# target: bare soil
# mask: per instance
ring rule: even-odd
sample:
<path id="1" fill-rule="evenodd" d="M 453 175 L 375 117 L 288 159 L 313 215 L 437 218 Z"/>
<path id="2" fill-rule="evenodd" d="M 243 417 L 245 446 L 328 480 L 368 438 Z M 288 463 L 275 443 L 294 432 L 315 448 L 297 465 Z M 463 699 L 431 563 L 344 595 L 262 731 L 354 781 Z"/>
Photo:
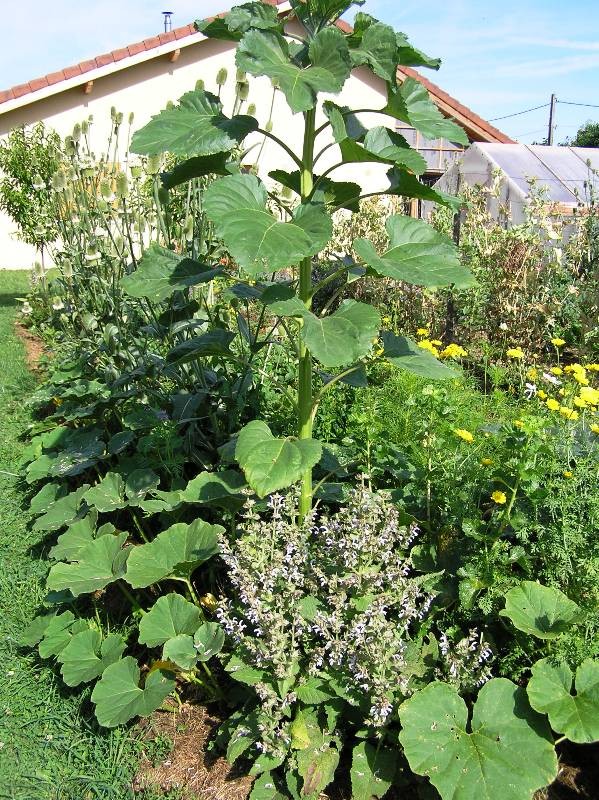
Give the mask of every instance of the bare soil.
<path id="1" fill-rule="evenodd" d="M 19 322 L 15 322 L 15 329 L 17 336 L 21 339 L 24 344 L 26 353 L 26 362 L 29 369 L 34 373 L 40 371 L 40 361 L 45 352 L 44 344 L 41 340 Z"/>
<path id="2" fill-rule="evenodd" d="M 221 719 L 204 707 L 185 704 L 180 712 L 157 712 L 147 721 L 145 735 L 150 740 L 156 740 L 159 736 L 168 737 L 173 743 L 173 749 L 165 759 L 154 765 L 148 756 L 142 757 L 138 772 L 134 779 L 133 788 L 135 793 L 150 789 L 165 792 L 179 790 L 182 800 L 247 800 L 254 778 L 243 775 L 240 770 L 233 767 L 221 756 L 208 752 L 207 745 Z"/>

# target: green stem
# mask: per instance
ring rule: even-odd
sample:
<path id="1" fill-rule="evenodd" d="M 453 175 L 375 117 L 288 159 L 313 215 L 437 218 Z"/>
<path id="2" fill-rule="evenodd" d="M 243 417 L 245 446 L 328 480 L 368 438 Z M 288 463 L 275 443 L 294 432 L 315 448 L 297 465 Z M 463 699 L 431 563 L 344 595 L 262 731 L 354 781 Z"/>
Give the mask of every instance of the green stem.
<path id="1" fill-rule="evenodd" d="M 313 400 L 312 377 L 312 357 L 301 336 L 300 327 L 298 375 L 298 436 L 300 440 L 312 438 L 313 423 L 312 406 Z M 315 131 L 315 108 L 305 113 L 304 141 L 301 172 L 301 199 L 303 203 L 312 193 L 314 180 L 313 175 Z M 308 310 L 311 306 L 312 288 L 312 269 L 311 258 L 307 257 L 301 261 L 299 269 L 299 295 Z M 312 469 L 303 474 L 301 481 L 301 491 L 299 507 L 300 521 L 311 511 L 313 494 L 312 483 Z"/>

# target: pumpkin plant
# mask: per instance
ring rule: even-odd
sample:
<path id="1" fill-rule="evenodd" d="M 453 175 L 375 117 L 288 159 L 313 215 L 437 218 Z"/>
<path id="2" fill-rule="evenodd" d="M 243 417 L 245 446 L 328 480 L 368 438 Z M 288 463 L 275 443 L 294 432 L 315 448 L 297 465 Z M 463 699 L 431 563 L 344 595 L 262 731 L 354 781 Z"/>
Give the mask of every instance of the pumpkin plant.
<path id="1" fill-rule="evenodd" d="M 458 201 L 419 182 L 427 163 L 394 128 L 399 119 L 431 138 L 443 137 L 467 145 L 464 130 L 439 112 L 422 84 L 412 78 L 398 80 L 399 65 L 437 68 L 440 63 L 410 45 L 405 36 L 363 12 L 356 15 L 354 30 L 348 33 L 337 21 L 354 3 L 347 0 L 292 0 L 290 12 L 280 14 L 278 8 L 255 1 L 232 9 L 225 17 L 195 24 L 205 36 L 237 43 L 236 62 L 240 71 L 256 77 L 266 76 L 284 97 L 291 112 L 303 121 L 302 151 L 294 152 L 271 123 L 261 128 L 254 117 L 241 114 L 225 117 L 218 96 L 197 88 L 160 113 L 132 137 L 132 151 L 149 156 L 167 151 L 189 159 L 177 168 L 183 179 L 216 172 L 223 175 L 209 185 L 204 198 L 204 211 L 238 268 L 236 291 L 249 293 L 261 306 L 260 319 L 275 317 L 274 327 L 287 332 L 296 349 L 296 380 L 291 399 L 296 428 L 294 437 L 276 438 L 264 422 L 252 421 L 240 431 L 234 453 L 250 485 L 260 497 L 301 480 L 300 516 L 306 516 L 313 503 L 312 471 L 322 456 L 322 445 L 312 438 L 314 421 L 322 394 L 336 382 L 358 380 L 375 341 L 380 337 L 382 357 L 401 367 L 432 378 L 447 378 L 456 374 L 407 338 L 382 330 L 379 311 L 365 303 L 345 299 L 333 311 L 329 302 L 319 314 L 311 309 L 319 294 L 335 280 L 347 282 L 369 276 L 387 277 L 430 288 L 451 285 L 463 287 L 472 283 L 469 271 L 459 263 L 454 243 L 421 220 L 393 214 L 387 222 L 388 248 L 379 254 L 369 240 L 357 239 L 353 251 L 328 264 L 324 278 L 314 280 L 316 258 L 332 237 L 334 213 L 342 209 L 355 211 L 364 197 L 383 194 L 425 199 L 457 209 Z M 252 134 L 273 140 L 297 170 L 271 169 L 269 176 L 296 196 L 294 205 L 282 203 L 261 177 L 228 168 L 227 159 Z M 377 78 L 387 98 L 381 108 L 352 110 L 329 99 L 342 91 L 354 68 L 365 68 Z M 388 165 L 387 184 L 367 193 L 358 183 L 335 180 L 334 173 L 350 163 Z M 381 116 L 381 124 L 368 130 L 358 115 L 368 112 Z M 203 357 L 204 342 L 188 345 L 187 357 Z M 255 334 L 250 347 L 255 352 L 273 341 Z M 338 155 L 328 167 L 321 166 L 323 157 L 333 149 Z M 139 263 L 138 272 L 150 271 L 151 252 Z M 266 281 L 273 272 L 285 277 L 276 283 Z"/>

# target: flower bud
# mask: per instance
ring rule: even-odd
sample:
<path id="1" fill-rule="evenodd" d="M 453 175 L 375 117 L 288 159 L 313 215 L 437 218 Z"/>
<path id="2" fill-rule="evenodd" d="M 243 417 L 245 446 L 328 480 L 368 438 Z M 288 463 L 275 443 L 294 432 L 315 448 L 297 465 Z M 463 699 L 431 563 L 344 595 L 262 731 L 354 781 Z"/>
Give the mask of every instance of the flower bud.
<path id="1" fill-rule="evenodd" d="M 241 82 L 237 84 L 237 91 L 238 95 L 241 100 L 247 100 L 249 93 L 249 82 Z"/>
<path id="2" fill-rule="evenodd" d="M 151 175 L 155 175 L 160 171 L 162 162 L 162 154 L 156 154 L 154 155 L 149 155 L 147 162 L 147 172 Z"/>
<path id="3" fill-rule="evenodd" d="M 79 142 L 79 141 L 81 137 L 81 126 L 79 123 L 75 123 L 75 124 L 73 128 L 72 137 L 74 142 Z"/>
<path id="4" fill-rule="evenodd" d="M 205 85 L 204 80 L 200 79 L 196 80 L 195 89 L 197 91 L 202 91 L 202 93 L 205 89 Z"/>
<path id="5" fill-rule="evenodd" d="M 131 111 L 128 117 L 128 124 L 131 126 L 133 124 L 134 120 L 134 113 L 132 112 Z"/>
<path id="6" fill-rule="evenodd" d="M 246 113 L 250 116 L 255 116 L 256 114 L 256 104 L 252 103 L 248 105 L 247 111 Z"/>
<path id="7" fill-rule="evenodd" d="M 218 72 L 216 78 L 216 84 L 221 87 L 226 83 L 228 75 L 227 69 L 223 67 Z"/>
<path id="8" fill-rule="evenodd" d="M 116 177 L 116 196 L 122 199 L 126 198 L 129 194 L 129 190 L 127 177 L 125 173 L 119 172 Z"/>

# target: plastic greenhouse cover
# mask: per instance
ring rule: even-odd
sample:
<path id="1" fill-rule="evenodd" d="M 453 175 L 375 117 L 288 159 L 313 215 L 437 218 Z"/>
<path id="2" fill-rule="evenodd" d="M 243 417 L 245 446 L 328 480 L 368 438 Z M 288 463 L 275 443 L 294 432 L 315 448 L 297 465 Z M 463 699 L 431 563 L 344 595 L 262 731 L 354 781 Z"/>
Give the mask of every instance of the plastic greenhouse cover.
<path id="1" fill-rule="evenodd" d="M 588 201 L 589 195 L 589 184 L 593 185 L 595 190 L 599 192 L 599 177 L 596 173 L 599 168 L 599 148 L 576 148 L 560 146 L 540 146 L 517 144 L 512 145 L 479 143 L 478 146 L 525 194 L 529 194 L 529 179 L 534 178 L 538 186 L 547 188 L 549 201 L 570 204 Z"/>

